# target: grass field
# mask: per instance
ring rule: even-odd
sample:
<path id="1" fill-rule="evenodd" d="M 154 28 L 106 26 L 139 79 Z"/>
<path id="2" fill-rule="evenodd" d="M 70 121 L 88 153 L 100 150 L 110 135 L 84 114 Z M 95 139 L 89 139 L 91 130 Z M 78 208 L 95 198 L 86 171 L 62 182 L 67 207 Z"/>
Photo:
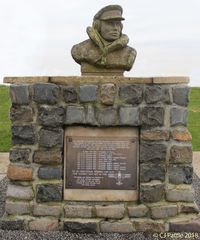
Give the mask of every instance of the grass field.
<path id="1" fill-rule="evenodd" d="M 9 118 L 10 99 L 9 98 L 8 87 L 3 85 L 0 85 L 0 152 L 8 152 L 11 146 L 11 135 L 10 130 L 11 124 Z M 189 115 L 189 122 L 188 126 L 193 138 L 192 142 L 193 146 L 193 151 L 200 151 L 200 88 L 192 88 L 190 94 Z"/>
<path id="2" fill-rule="evenodd" d="M 189 112 L 188 127 L 190 132 L 191 132 L 193 140 L 192 141 L 193 147 L 193 151 L 200 151 L 200 88 L 195 87 L 191 89 L 190 96 Z"/>
<path id="3" fill-rule="evenodd" d="M 11 145 L 11 133 L 10 131 L 11 123 L 9 119 L 9 112 L 10 104 L 9 91 L 8 87 L 3 85 L 0 85 L 0 152 L 6 152 L 10 149 Z"/>

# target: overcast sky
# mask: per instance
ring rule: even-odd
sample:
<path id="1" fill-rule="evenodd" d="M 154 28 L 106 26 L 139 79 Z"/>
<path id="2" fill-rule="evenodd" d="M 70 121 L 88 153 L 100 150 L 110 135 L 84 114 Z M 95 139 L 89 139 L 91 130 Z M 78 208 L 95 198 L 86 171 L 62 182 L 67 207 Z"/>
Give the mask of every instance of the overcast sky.
<path id="1" fill-rule="evenodd" d="M 127 34 L 130 39 L 129 45 L 135 48 L 138 54 L 133 69 L 124 75 L 129 76 L 190 76 L 190 86 L 200 86 L 200 0 L 118 0 L 114 1 L 110 0 L 76 0 L 72 1 L 62 0 L 0 0 L 0 84 L 5 76 L 40 76 L 44 75 L 53 76 L 63 76 L 80 75 L 80 66 L 73 61 L 70 51 L 73 45 L 88 38 L 86 32 L 86 27 L 91 26 L 93 17 L 98 10 L 103 7 L 110 4 L 120 4 L 124 10 L 123 16 L 125 17 L 123 33 Z"/>

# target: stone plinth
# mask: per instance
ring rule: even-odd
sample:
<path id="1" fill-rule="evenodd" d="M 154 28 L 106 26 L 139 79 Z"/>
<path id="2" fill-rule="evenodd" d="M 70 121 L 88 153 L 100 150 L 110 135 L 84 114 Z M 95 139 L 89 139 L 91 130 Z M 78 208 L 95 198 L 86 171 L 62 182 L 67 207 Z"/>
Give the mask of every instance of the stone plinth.
<path id="1" fill-rule="evenodd" d="M 104 232 L 162 231 L 178 231 L 183 229 L 191 231 L 192 227 L 196 230 L 199 225 L 198 210 L 194 205 L 193 190 L 191 186 L 192 180 L 192 155 L 191 136 L 187 129 L 187 110 L 189 89 L 187 85 L 189 79 L 186 77 L 138 78 L 84 76 L 82 77 L 31 77 L 5 78 L 4 82 L 11 83 L 10 92 L 12 103 L 11 111 L 13 147 L 10 152 L 10 164 L 8 174 L 10 181 L 8 188 L 6 206 L 6 213 L 1 223 L 2 229 L 55 230 L 66 230 L 74 232 L 85 232 L 89 233 Z M 139 128 L 139 188 L 138 198 L 123 201 L 120 197 L 120 191 L 117 190 L 117 201 L 65 201 L 63 195 L 64 180 L 63 155 L 64 129 L 69 126 L 106 127 L 120 127 Z M 81 194 L 78 189 L 76 189 L 76 194 Z M 93 190 L 89 189 L 91 195 Z"/>

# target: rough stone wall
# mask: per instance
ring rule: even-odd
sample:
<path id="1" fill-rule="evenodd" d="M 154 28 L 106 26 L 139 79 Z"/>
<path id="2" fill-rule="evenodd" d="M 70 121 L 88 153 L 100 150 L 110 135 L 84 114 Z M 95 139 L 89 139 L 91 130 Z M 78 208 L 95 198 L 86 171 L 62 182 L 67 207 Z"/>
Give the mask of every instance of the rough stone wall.
<path id="1" fill-rule="evenodd" d="M 12 104 L 10 111 L 10 117 L 12 121 L 12 137 L 13 147 L 10 152 L 10 163 L 7 174 L 10 181 L 7 192 L 6 213 L 1 223 L 1 228 L 6 229 L 51 230 L 64 230 L 89 233 L 98 232 L 166 231 L 199 231 L 200 223 L 197 219 L 198 210 L 194 203 L 192 184 L 192 155 L 191 136 L 187 129 L 187 110 L 189 89 L 185 83 L 179 83 L 175 81 L 154 84 L 137 81 L 114 81 L 108 78 L 106 81 L 78 82 L 72 80 L 68 83 L 47 83 L 13 84 L 9 87 Z M 63 143 L 64 127 L 73 125 L 104 126 L 131 126 L 140 128 L 139 180 L 140 184 L 139 192 L 140 196 L 138 202 L 72 202 L 63 200 Z"/>

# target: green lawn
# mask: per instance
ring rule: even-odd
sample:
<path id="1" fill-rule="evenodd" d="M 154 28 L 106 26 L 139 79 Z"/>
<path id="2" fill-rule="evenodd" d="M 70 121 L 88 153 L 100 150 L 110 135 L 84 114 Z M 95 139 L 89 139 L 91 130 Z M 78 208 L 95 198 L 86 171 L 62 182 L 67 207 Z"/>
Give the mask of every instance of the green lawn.
<path id="1" fill-rule="evenodd" d="M 200 151 L 200 87 L 195 87 L 191 89 L 190 95 L 189 114 L 189 121 L 188 126 L 193 138 L 192 142 L 193 146 L 193 151 Z"/>
<path id="2" fill-rule="evenodd" d="M 1 85 L 0 86 L 0 152 L 8 152 L 11 146 L 11 135 L 10 130 L 11 124 L 9 118 L 9 110 L 10 106 L 9 91 L 7 86 Z M 189 122 L 188 126 L 193 138 L 192 142 L 193 146 L 193 151 L 200 151 L 200 88 L 194 87 L 193 89 L 192 87 L 190 94 L 189 115 Z"/>
<path id="3" fill-rule="evenodd" d="M 9 96 L 9 89 L 7 86 L 1 85 L 0 86 L 0 152 L 6 152 L 10 149 L 11 145 L 11 135 L 10 130 L 11 124 L 9 118 L 10 99 Z"/>

